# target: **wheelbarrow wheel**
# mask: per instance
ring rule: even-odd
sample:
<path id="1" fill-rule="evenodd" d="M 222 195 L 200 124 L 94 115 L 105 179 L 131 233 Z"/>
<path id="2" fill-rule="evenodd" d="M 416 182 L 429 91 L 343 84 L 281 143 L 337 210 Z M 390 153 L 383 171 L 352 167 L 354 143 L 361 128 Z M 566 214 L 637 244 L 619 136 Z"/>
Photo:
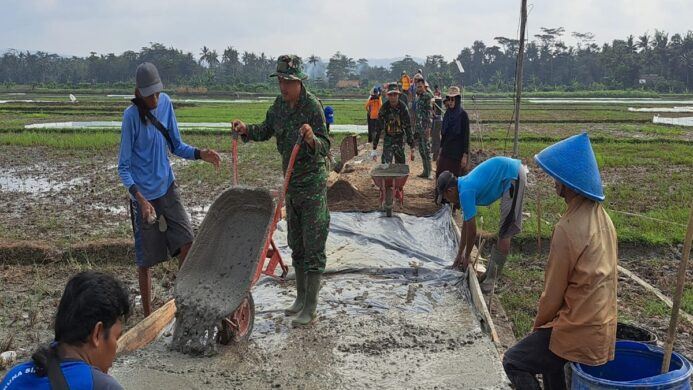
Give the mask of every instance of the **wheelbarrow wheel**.
<path id="1" fill-rule="evenodd" d="M 390 185 L 386 187 L 385 202 L 385 207 L 386 215 L 387 217 L 391 217 L 392 215 L 394 203 L 393 195 L 393 189 Z"/>
<path id="2" fill-rule="evenodd" d="M 246 296 L 236 310 L 230 315 L 222 321 L 222 325 L 218 337 L 218 342 L 223 345 L 238 344 L 245 342 L 249 339 L 253 329 L 255 313 L 254 301 L 251 293 L 249 291 Z"/>

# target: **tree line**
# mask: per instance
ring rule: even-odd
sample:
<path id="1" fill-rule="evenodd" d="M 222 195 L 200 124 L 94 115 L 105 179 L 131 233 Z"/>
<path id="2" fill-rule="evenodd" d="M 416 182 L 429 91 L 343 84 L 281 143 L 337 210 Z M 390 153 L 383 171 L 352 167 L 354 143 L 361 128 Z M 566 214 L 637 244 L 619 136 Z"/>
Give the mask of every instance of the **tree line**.
<path id="1" fill-rule="evenodd" d="M 569 34 L 577 41 L 576 46 L 567 46 L 563 39 L 567 34 L 563 27 L 551 28 L 544 27 L 526 45 L 524 69 L 524 88 L 531 91 L 564 90 L 644 89 L 662 92 L 687 92 L 693 90 L 693 31 L 671 35 L 661 30 L 597 45 L 594 34 L 587 32 L 573 32 Z M 132 86 L 135 66 L 144 61 L 154 62 L 159 69 L 164 82 L 177 86 L 183 86 L 246 90 L 254 85 L 265 85 L 271 83 L 267 76 L 274 70 L 276 57 L 239 50 L 229 45 L 222 53 L 205 46 L 196 54 L 152 42 L 138 51 L 127 51 L 119 55 L 90 53 L 87 57 L 66 57 L 51 53 L 8 50 L 0 58 L 0 82 L 4 84 L 24 84 L 48 86 L 118 85 Z M 513 90 L 519 40 L 496 36 L 492 45 L 476 40 L 471 47 L 463 48 L 454 60 L 448 61 L 441 55 L 429 55 L 421 64 L 408 55 L 387 67 L 370 65 L 365 58 L 355 59 L 339 52 L 324 60 L 314 55 L 304 58 L 305 70 L 314 84 L 333 89 L 341 79 L 360 80 L 363 87 L 399 79 L 403 69 L 411 74 L 421 68 L 430 83 L 442 86 L 460 83 L 479 91 L 509 91 Z M 463 66 L 463 74 L 455 60 Z"/>

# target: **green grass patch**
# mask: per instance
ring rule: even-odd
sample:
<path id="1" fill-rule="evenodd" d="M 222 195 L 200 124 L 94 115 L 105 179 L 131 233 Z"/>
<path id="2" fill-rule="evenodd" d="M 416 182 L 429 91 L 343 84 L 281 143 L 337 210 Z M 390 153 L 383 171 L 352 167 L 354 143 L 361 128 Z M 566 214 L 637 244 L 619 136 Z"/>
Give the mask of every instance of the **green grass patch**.
<path id="1" fill-rule="evenodd" d="M 535 316 L 539 298 L 543 289 L 543 270 L 536 267 L 528 267 L 525 263 L 521 262 L 520 256 L 511 254 L 504 270 L 503 279 L 504 286 L 499 294 L 499 298 L 507 314 L 514 325 L 514 331 L 515 337 L 519 339 L 531 332 Z"/>

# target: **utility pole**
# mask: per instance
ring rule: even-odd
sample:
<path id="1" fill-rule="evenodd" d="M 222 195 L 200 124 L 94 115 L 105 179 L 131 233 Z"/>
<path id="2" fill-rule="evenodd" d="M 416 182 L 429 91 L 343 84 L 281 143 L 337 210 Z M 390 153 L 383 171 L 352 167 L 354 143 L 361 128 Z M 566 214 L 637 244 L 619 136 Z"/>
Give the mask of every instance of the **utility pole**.
<path id="1" fill-rule="evenodd" d="M 519 127 L 520 115 L 521 95 L 522 89 L 523 67 L 526 23 L 527 19 L 527 0 L 522 0 L 521 9 L 521 24 L 519 46 L 518 56 L 517 60 L 516 79 L 515 113 L 514 132 L 513 155 L 515 158 L 519 157 Z"/>

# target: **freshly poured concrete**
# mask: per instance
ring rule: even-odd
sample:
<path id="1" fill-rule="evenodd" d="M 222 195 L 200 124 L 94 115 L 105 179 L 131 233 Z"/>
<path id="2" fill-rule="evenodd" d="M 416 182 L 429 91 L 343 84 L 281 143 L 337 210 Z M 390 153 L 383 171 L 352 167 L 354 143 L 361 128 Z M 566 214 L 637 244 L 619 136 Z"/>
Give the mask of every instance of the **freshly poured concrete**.
<path id="1" fill-rule="evenodd" d="M 118 359 L 111 372 L 127 389 L 167 388 L 340 388 L 508 388 L 495 346 L 482 330 L 466 296 L 460 273 L 445 268 L 451 261 L 457 246 L 448 209 L 430 219 L 399 215 L 387 219 L 379 213 L 332 213 L 331 230 L 327 245 L 328 267 L 320 294 L 318 323 L 306 329 L 292 329 L 282 310 L 293 302 L 295 288 L 292 281 L 283 284 L 265 277 L 252 290 L 256 305 L 255 328 L 249 343 L 243 346 L 220 347 L 218 355 L 208 358 L 193 357 L 169 350 L 170 332 L 149 347 Z M 274 235 L 285 259 L 290 262 L 284 224 Z"/>

